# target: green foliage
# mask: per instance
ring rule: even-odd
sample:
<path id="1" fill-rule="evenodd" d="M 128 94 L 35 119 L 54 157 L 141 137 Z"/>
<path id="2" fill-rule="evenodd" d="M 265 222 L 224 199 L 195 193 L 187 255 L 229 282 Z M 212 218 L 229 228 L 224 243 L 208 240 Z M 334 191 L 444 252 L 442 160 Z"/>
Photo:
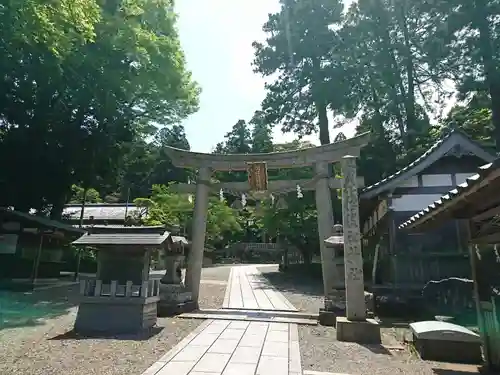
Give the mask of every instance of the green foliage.
<path id="1" fill-rule="evenodd" d="M 85 189 L 76 185 L 72 185 L 72 195 L 70 203 L 77 204 L 81 204 L 85 196 L 85 203 L 102 203 L 102 200 L 97 190 L 93 188 L 90 188 L 85 191 Z"/>
<path id="2" fill-rule="evenodd" d="M 197 110 L 199 90 L 186 68 L 176 29 L 176 17 L 171 0 L 132 0 L 123 2 L 82 0 L 69 1 L 59 0 L 48 2 L 40 0 L 20 1 L 14 0 L 0 6 L 1 33 L 0 48 L 3 58 L 0 65 L 4 78 L 1 83 L 0 97 L 2 182 L 0 186 L 3 206 L 14 206 L 19 209 L 52 207 L 52 217 L 60 216 L 63 204 L 71 198 L 73 185 L 98 187 L 102 196 L 110 195 L 120 182 L 123 156 L 133 142 L 141 142 L 142 138 L 149 135 L 154 123 L 170 127 Z"/>
<path id="3" fill-rule="evenodd" d="M 175 194 L 168 186 L 162 185 L 153 185 L 152 190 L 152 195 L 148 198 L 135 198 L 134 203 L 143 209 L 136 219 L 147 225 L 156 225 L 179 226 L 189 231 L 191 228 L 194 204 L 189 201 L 188 195 Z M 241 231 L 242 229 L 237 219 L 237 213 L 231 208 L 217 198 L 211 196 L 209 203 L 206 232 L 206 244 L 213 245 L 219 242 L 226 236 L 231 236 Z"/>
<path id="4" fill-rule="evenodd" d="M 260 227 L 265 228 L 268 234 L 273 237 L 277 237 L 284 241 L 292 244 L 301 250 L 306 259 L 310 259 L 311 255 L 319 250 L 318 234 L 317 213 L 314 196 L 314 192 L 304 192 L 304 197 L 300 200 L 293 192 L 282 197 L 286 202 L 286 208 L 279 208 L 277 205 L 279 199 L 275 199 L 274 204 L 270 199 L 262 204 L 262 209 L 257 214 L 257 222 Z"/>
<path id="5" fill-rule="evenodd" d="M 31 48 L 41 46 L 60 58 L 66 55 L 83 43 L 95 41 L 95 28 L 100 19 L 100 10 L 97 0 L 57 0 L 49 2 L 33 0 L 11 0 L 3 3 L 0 9 L 1 35 L 9 38 L 15 43 L 14 48 L 21 46 Z"/>
<path id="6" fill-rule="evenodd" d="M 348 10 L 342 15 L 340 2 L 323 0 L 282 0 L 280 12 L 271 15 L 262 28 L 268 37 L 264 43 L 255 42 L 255 70 L 266 77 L 276 74 L 276 79 L 267 86 L 267 93 L 260 112 L 270 126 L 281 126 L 284 132 L 292 132 L 300 136 L 319 131 L 320 143 L 328 143 L 329 117 L 334 119 L 334 126 L 340 126 L 353 119 L 359 121 L 358 132 L 371 131 L 375 139 L 362 153 L 360 163 L 361 173 L 368 183 L 375 182 L 399 169 L 426 150 L 442 132 L 439 128 L 453 119 L 463 129 L 475 139 L 493 141 L 500 147 L 500 72 L 497 64 L 500 53 L 500 23 L 495 21 L 500 13 L 500 0 L 454 0 L 432 1 L 386 0 L 360 0 L 353 2 Z M 443 113 L 456 93 L 455 87 L 459 89 L 461 101 L 445 119 Z"/>
<path id="7" fill-rule="evenodd" d="M 328 128 L 327 108 L 334 103 L 333 93 L 329 88 L 332 82 L 331 69 L 340 63 L 335 58 L 331 59 L 330 51 L 336 48 L 338 40 L 334 27 L 341 19 L 342 5 L 341 1 L 321 1 L 281 0 L 280 12 L 269 15 L 269 19 L 262 28 L 267 35 L 265 43 L 254 42 L 255 58 L 254 63 L 255 71 L 266 77 L 277 74 L 279 79 L 267 85 L 267 95 L 261 107 L 268 123 L 281 125 L 284 132 L 292 131 L 302 136 L 313 133 L 319 127 L 321 144 L 330 143 Z"/>

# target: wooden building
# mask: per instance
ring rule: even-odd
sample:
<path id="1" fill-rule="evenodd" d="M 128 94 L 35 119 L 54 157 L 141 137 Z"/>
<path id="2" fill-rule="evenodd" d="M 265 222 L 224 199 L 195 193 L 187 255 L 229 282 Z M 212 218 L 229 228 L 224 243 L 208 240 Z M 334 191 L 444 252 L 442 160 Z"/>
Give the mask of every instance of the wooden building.
<path id="1" fill-rule="evenodd" d="M 500 241 L 500 197 L 498 193 L 500 189 L 500 158 L 479 168 L 478 173 L 466 179 L 466 181 L 408 219 L 399 226 L 400 231 L 409 232 L 416 231 L 429 233 L 444 226 L 453 221 L 460 221 L 464 230 L 464 237 L 467 244 L 474 287 L 473 294 L 477 315 L 477 324 L 480 329 L 483 342 L 483 352 L 488 365 L 498 370 L 500 366 L 500 251 L 498 245 Z M 450 295 L 446 293 L 446 300 Z"/>
<path id="2" fill-rule="evenodd" d="M 410 217 L 438 199 L 449 190 L 462 183 L 477 170 L 478 166 L 495 159 L 494 155 L 459 130 L 452 129 L 420 157 L 396 173 L 374 184 L 363 189 L 360 195 L 361 219 L 364 250 L 367 260 L 364 271 L 372 275 L 373 288 L 377 291 L 400 292 L 406 296 L 411 289 L 419 293 L 424 285 L 431 280 L 437 280 L 451 276 L 466 277 L 470 276 L 470 270 L 463 228 L 458 221 L 450 221 L 443 227 L 426 233 L 410 232 L 398 230 L 399 225 Z"/>
<path id="3" fill-rule="evenodd" d="M 49 278 L 58 277 L 65 264 L 63 260 L 64 251 L 68 249 L 72 241 L 83 234 L 84 230 L 50 219 L 1 207 L 0 212 L 0 279 L 6 280 L 19 279 L 25 279 L 34 283 L 37 278 Z"/>

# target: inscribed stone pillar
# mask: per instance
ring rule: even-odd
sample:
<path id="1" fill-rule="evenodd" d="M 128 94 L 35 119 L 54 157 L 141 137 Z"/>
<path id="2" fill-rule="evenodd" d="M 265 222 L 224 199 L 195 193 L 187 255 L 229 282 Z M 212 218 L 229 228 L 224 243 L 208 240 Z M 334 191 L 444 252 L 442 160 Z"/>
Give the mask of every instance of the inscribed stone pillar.
<path id="1" fill-rule="evenodd" d="M 319 239 L 321 256 L 322 271 L 324 288 L 325 304 L 325 308 L 328 309 L 328 300 L 334 290 L 339 286 L 338 281 L 339 277 L 333 259 L 333 252 L 325 246 L 324 240 L 331 237 L 334 223 L 330 188 L 329 187 L 329 178 L 328 163 L 324 162 L 320 162 L 315 164 L 316 174 L 316 188 L 315 193 L 317 213 Z"/>
<path id="2" fill-rule="evenodd" d="M 352 156 L 346 156 L 341 159 L 342 177 L 342 210 L 343 214 L 344 248 L 345 278 L 347 319 L 353 321 L 366 320 L 366 310 L 364 296 L 363 262 L 361 244 L 359 217 L 359 209 L 358 194 L 356 182 L 357 177 L 356 172 L 356 158 Z"/>
<path id="3" fill-rule="evenodd" d="M 193 301 L 197 302 L 198 300 L 205 243 L 206 222 L 208 210 L 208 206 L 209 186 L 211 173 L 209 167 L 201 167 L 198 172 L 194 209 L 192 236 L 192 244 L 188 260 L 186 283 L 187 288 L 191 291 Z"/>

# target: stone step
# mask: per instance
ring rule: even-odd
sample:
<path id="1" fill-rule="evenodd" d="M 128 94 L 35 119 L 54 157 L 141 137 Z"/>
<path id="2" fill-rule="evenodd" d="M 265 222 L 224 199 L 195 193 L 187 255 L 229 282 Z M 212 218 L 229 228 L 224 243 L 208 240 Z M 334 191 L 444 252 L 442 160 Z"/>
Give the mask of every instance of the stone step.
<path id="1" fill-rule="evenodd" d="M 290 323 L 304 325 L 317 325 L 318 323 L 317 319 L 310 319 L 287 317 L 278 317 L 269 315 L 267 316 L 257 316 L 237 314 L 207 314 L 199 312 L 197 313 L 185 313 L 177 316 L 178 318 L 193 319 L 201 319 L 224 320 L 247 321 L 269 322 Z"/>
<path id="2" fill-rule="evenodd" d="M 276 310 L 254 309 L 247 309 L 225 308 L 220 309 L 201 309 L 196 312 L 207 314 L 214 314 L 218 315 L 222 314 L 239 315 L 247 315 L 255 317 L 265 317 L 269 316 L 278 317 L 300 319 L 304 319 L 317 320 L 320 314 L 316 313 L 302 312 L 290 311 Z"/>

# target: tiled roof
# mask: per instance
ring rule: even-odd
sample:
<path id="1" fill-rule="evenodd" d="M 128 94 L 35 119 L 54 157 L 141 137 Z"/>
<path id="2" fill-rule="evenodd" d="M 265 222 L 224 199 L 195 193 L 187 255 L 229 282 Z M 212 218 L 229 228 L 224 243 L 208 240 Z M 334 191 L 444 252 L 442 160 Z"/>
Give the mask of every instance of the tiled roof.
<path id="1" fill-rule="evenodd" d="M 486 162 L 490 162 L 494 160 L 495 156 L 484 150 L 481 146 L 459 130 L 453 130 L 439 140 L 422 155 L 404 168 L 374 184 L 366 187 L 361 192 L 361 198 L 366 199 L 371 198 L 391 188 L 393 184 L 397 184 L 401 179 L 401 182 L 417 174 L 441 158 L 456 144 L 460 144 L 465 146 L 477 156 L 481 158 Z"/>
<path id="2" fill-rule="evenodd" d="M 89 229 L 99 229 L 122 230 L 127 230 L 131 231 L 138 230 L 145 230 L 164 229 L 168 229 L 163 225 L 145 226 L 141 226 L 137 225 L 129 226 L 119 224 L 97 225 L 85 224 L 82 228 Z M 74 224 L 73 227 L 79 227 L 79 224 Z"/>
<path id="3" fill-rule="evenodd" d="M 84 208 L 84 220 L 89 220 L 91 216 L 96 220 L 125 220 L 125 214 L 127 211 L 127 216 L 140 212 L 141 208 L 137 207 L 133 204 L 126 205 L 124 202 L 120 204 L 86 204 Z M 72 204 L 70 205 L 66 205 L 63 210 L 63 216 L 71 220 L 79 220 L 81 212 L 82 206 L 77 204 Z"/>
<path id="4" fill-rule="evenodd" d="M 500 159 L 496 159 L 496 160 L 480 167 L 478 173 L 466 179 L 466 181 L 450 191 L 424 209 L 411 217 L 399 226 L 399 229 L 404 229 L 411 226 L 415 226 L 418 222 L 423 221 L 436 212 L 438 209 L 442 208 L 445 204 L 449 204 L 460 196 L 468 191 L 487 177 L 498 168 L 500 167 Z"/>
<path id="5" fill-rule="evenodd" d="M 147 245 L 160 245 L 165 242 L 170 235 L 169 231 L 162 233 L 91 233 L 93 234 L 87 233 L 72 243 L 75 245 Z"/>
<path id="6" fill-rule="evenodd" d="M 39 224 L 44 227 L 52 229 L 57 229 L 74 233 L 85 233 L 85 230 L 69 225 L 45 217 L 37 216 L 28 213 L 17 211 L 4 207 L 0 207 L 0 211 L 9 215 L 13 217 L 22 218 L 29 221 Z"/>

